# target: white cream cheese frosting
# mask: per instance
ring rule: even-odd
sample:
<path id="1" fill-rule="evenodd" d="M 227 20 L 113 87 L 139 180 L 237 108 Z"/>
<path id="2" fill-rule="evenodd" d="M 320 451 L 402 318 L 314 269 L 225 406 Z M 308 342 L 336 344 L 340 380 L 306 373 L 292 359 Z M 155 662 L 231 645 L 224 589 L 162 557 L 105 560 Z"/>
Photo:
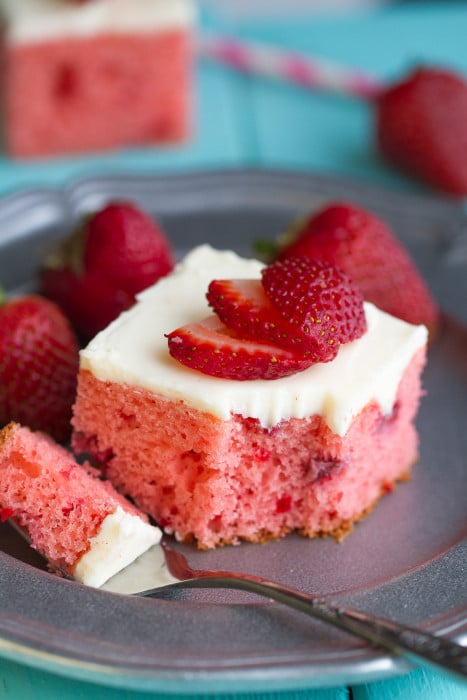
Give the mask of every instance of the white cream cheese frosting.
<path id="1" fill-rule="evenodd" d="M 112 33 L 151 32 L 192 26 L 195 16 L 194 0 L 94 0 L 82 3 L 77 3 L 66 0 L 0 0 L 0 12 L 7 25 L 6 38 L 11 43 L 31 42 L 62 38 L 66 36 L 87 37 L 102 33 Z"/>
<path id="2" fill-rule="evenodd" d="M 147 523 L 138 516 L 127 512 L 118 506 L 116 510 L 104 519 L 96 536 L 92 538 L 89 549 L 79 560 L 74 569 L 73 578 L 80 582 L 93 587 L 100 587 L 110 578 L 125 568 L 151 547 L 159 543 L 162 536 L 161 530 Z"/>
<path id="3" fill-rule="evenodd" d="M 376 401 L 385 415 L 391 413 L 401 378 L 416 351 L 427 344 L 427 331 L 424 326 L 414 326 L 384 313 L 371 304 L 364 303 L 368 329 L 363 337 L 342 346 L 336 359 L 329 363 L 320 363 L 294 375 L 275 380 L 233 381 L 207 376 L 183 366 L 169 355 L 166 334 L 187 323 L 202 319 L 211 313 L 205 297 L 209 282 L 216 278 L 259 278 L 263 264 L 255 260 L 246 260 L 229 251 L 217 251 L 206 245 L 194 249 L 169 275 L 139 295 L 137 303 L 92 340 L 80 355 L 81 368 L 90 371 L 100 380 L 125 383 L 146 389 L 174 400 L 182 400 L 188 405 L 226 420 L 233 414 L 255 418 L 268 429 L 282 420 L 320 414 L 335 434 L 344 435 L 356 415 L 372 400 Z"/>

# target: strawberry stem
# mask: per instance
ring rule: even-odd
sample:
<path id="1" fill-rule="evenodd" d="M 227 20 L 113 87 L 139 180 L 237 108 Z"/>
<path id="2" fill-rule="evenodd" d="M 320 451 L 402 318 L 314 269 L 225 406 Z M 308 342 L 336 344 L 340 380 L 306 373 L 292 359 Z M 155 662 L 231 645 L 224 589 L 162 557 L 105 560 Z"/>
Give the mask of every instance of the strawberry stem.
<path id="1" fill-rule="evenodd" d="M 260 260 L 269 264 L 275 260 L 281 251 L 289 245 L 293 243 L 304 227 L 307 221 L 307 217 L 301 217 L 292 221 L 287 228 L 283 231 L 274 239 L 258 239 L 253 243 L 254 252 Z"/>
<path id="2" fill-rule="evenodd" d="M 277 254 L 277 244 L 275 241 L 266 239 L 259 239 L 254 242 L 254 251 L 259 260 L 268 263 L 274 260 Z"/>

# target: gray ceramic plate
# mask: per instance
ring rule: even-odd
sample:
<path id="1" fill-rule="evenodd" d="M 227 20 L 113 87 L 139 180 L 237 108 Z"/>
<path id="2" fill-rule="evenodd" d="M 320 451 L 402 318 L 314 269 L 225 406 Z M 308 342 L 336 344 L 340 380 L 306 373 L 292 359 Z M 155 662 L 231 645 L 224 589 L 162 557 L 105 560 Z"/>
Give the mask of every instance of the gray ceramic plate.
<path id="1" fill-rule="evenodd" d="M 254 239 L 277 234 L 292 219 L 328 200 L 345 198 L 368 206 L 392 223 L 396 231 L 412 251 L 446 312 L 458 321 L 449 320 L 431 352 L 425 378 L 427 393 L 420 412 L 421 454 L 411 482 L 398 488 L 340 545 L 331 540 L 310 541 L 292 536 L 273 544 L 236 546 L 206 553 L 183 547 L 195 567 L 227 568 L 267 576 L 317 594 L 327 594 L 345 604 L 467 640 L 467 606 L 465 564 L 467 469 L 467 303 L 467 260 L 463 249 L 465 218 L 462 209 L 454 203 L 416 195 L 404 195 L 302 174 L 259 172 L 228 172 L 157 178 L 106 178 L 79 182 L 66 189 L 25 192 L 0 201 L 0 279 L 12 292 L 32 287 L 40 261 L 53 242 L 65 234 L 78 216 L 113 198 L 131 198 L 148 208 L 164 225 L 179 253 L 202 241 L 251 253 Z M 7 527 L 2 525 L 0 563 L 0 653 L 6 657 L 74 677 L 134 688 L 193 693 L 225 691 L 288 689 L 366 681 L 404 671 L 404 664 L 346 635 L 276 605 L 237 593 L 198 591 L 166 594 L 161 600 L 142 599 L 89 589 L 46 573 L 39 560 Z"/>

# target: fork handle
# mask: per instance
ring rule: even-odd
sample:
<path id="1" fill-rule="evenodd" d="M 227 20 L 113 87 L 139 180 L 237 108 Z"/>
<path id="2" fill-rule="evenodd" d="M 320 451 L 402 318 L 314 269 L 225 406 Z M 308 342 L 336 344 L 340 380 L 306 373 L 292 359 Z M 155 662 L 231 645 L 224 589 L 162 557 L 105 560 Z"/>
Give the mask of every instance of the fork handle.
<path id="1" fill-rule="evenodd" d="M 236 576 L 230 573 L 223 576 L 221 572 L 209 576 L 203 575 L 199 571 L 197 577 L 172 584 L 168 587 L 199 588 L 222 588 L 237 589 L 254 593 L 272 599 L 325 622 L 383 648 L 396 655 L 403 656 L 416 665 L 440 668 L 459 679 L 467 680 L 467 648 L 451 640 L 381 618 L 330 603 L 324 599 L 308 595 L 292 588 L 254 577 Z M 157 590 L 151 593 L 157 594 Z"/>

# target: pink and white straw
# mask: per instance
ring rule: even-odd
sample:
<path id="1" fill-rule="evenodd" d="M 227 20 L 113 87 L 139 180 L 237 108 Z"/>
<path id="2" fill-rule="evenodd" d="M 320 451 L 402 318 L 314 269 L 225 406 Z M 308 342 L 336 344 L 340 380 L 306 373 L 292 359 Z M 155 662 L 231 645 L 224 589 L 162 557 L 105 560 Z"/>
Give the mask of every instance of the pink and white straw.
<path id="1" fill-rule="evenodd" d="M 306 88 L 327 90 L 366 99 L 374 99 L 383 87 L 381 83 L 365 73 L 328 61 L 303 55 L 269 46 L 244 42 L 233 38 L 214 35 L 204 35 L 198 39 L 198 50 L 202 56 L 225 64 L 236 70 L 249 74 L 264 76 L 301 85 Z"/>

